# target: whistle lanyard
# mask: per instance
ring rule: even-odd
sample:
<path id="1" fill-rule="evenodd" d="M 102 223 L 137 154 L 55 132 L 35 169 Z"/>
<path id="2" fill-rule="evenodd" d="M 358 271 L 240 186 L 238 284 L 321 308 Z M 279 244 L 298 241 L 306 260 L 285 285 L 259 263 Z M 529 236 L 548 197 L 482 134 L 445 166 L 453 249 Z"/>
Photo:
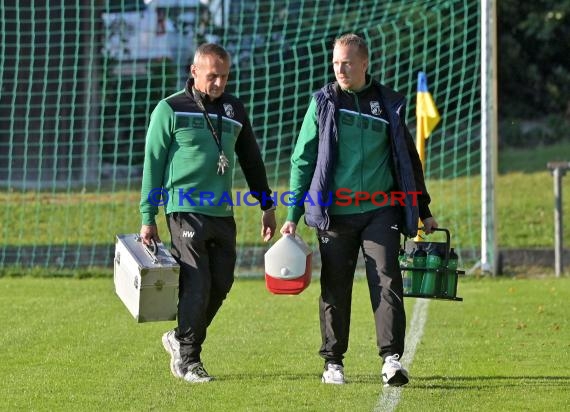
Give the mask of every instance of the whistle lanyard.
<path id="1" fill-rule="evenodd" d="M 189 97 L 193 98 L 206 120 L 208 126 L 211 132 L 213 138 L 218 148 L 218 152 L 219 156 L 218 161 L 218 166 L 217 175 L 223 175 L 229 166 L 229 161 L 225 155 L 223 149 L 221 140 L 222 126 L 222 117 L 218 110 L 217 113 L 217 128 L 220 134 L 217 133 L 206 110 L 202 100 L 199 94 L 195 88 L 192 88 L 192 97 L 190 93 L 187 86 L 185 89 L 185 94 Z"/>

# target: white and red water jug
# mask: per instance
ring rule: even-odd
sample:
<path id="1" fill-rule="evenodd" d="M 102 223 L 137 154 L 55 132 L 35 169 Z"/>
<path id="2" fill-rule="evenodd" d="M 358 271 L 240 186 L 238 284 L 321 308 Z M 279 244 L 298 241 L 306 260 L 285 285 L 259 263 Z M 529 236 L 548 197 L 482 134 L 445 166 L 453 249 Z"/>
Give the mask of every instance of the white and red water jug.
<path id="1" fill-rule="evenodd" d="M 300 293 L 309 286 L 311 280 L 312 270 L 311 264 L 312 256 L 312 249 L 297 235 L 294 236 L 286 234 L 273 245 L 264 255 L 266 288 L 273 294 L 290 294 L 294 295 Z"/>

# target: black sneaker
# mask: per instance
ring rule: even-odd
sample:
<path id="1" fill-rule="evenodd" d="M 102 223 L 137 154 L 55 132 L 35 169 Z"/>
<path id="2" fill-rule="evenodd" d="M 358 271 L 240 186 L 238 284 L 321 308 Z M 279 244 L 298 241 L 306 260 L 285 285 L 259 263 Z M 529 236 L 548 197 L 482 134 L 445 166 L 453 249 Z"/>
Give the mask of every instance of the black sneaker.
<path id="1" fill-rule="evenodd" d="M 209 375 L 207 371 L 204 368 L 203 364 L 199 361 L 188 366 L 186 373 L 184 376 L 184 380 L 191 383 L 199 383 L 208 382 L 214 379 L 213 377 Z"/>

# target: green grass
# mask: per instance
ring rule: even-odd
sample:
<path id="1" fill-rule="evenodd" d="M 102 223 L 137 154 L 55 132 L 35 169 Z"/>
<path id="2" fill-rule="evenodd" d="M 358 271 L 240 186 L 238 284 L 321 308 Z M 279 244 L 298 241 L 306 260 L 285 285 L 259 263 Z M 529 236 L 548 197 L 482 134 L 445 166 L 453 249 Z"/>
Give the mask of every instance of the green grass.
<path id="1" fill-rule="evenodd" d="M 373 411 L 380 397 L 379 366 L 365 280 L 358 278 L 355 283 L 350 347 L 345 359 L 348 384 L 340 388 L 320 384 L 321 360 L 316 353 L 320 342 L 317 310 L 318 280 L 299 296 L 276 296 L 269 294 L 261 280 L 239 279 L 210 329 L 203 353 L 204 362 L 217 381 L 201 385 L 191 385 L 171 377 L 166 356 L 159 338 L 174 322 L 137 324 L 114 294 L 112 279 L 0 278 L 0 323 L 2 327 L 0 361 L 0 410 L 161 411 Z M 426 326 L 410 368 L 412 382 L 400 392 L 399 410 L 438 411 L 561 411 L 570 409 L 570 397 L 567 390 L 570 380 L 570 321 L 567 315 L 567 303 L 570 299 L 570 278 L 517 279 L 470 278 L 461 278 L 458 292 L 464 302 L 429 301 Z M 406 306 L 410 322 L 416 299 L 407 299 Z"/>
<path id="2" fill-rule="evenodd" d="M 562 141 L 548 146 L 541 145 L 533 148 L 515 148 L 511 147 L 502 149 L 499 153 L 499 173 L 521 172 L 528 173 L 541 172 L 547 170 L 546 166 L 548 162 L 555 161 L 570 162 L 570 137 L 566 141 Z"/>

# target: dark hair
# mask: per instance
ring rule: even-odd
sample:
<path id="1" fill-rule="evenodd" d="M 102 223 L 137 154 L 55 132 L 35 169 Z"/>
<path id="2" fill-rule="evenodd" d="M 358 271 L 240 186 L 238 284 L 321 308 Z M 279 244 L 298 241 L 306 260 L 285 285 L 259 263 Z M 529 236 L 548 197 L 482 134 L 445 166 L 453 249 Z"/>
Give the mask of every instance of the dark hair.
<path id="1" fill-rule="evenodd" d="M 353 46 L 357 48 L 359 53 L 365 58 L 368 59 L 369 55 L 368 46 L 363 38 L 353 33 L 348 33 L 336 38 L 334 42 L 333 47 L 340 46 Z"/>
<path id="2" fill-rule="evenodd" d="M 212 55 L 216 56 L 222 60 L 226 61 L 231 63 L 231 57 L 229 53 L 221 46 L 217 44 L 213 43 L 202 43 L 196 50 L 194 56 L 194 65 L 200 57 L 208 55 Z"/>

